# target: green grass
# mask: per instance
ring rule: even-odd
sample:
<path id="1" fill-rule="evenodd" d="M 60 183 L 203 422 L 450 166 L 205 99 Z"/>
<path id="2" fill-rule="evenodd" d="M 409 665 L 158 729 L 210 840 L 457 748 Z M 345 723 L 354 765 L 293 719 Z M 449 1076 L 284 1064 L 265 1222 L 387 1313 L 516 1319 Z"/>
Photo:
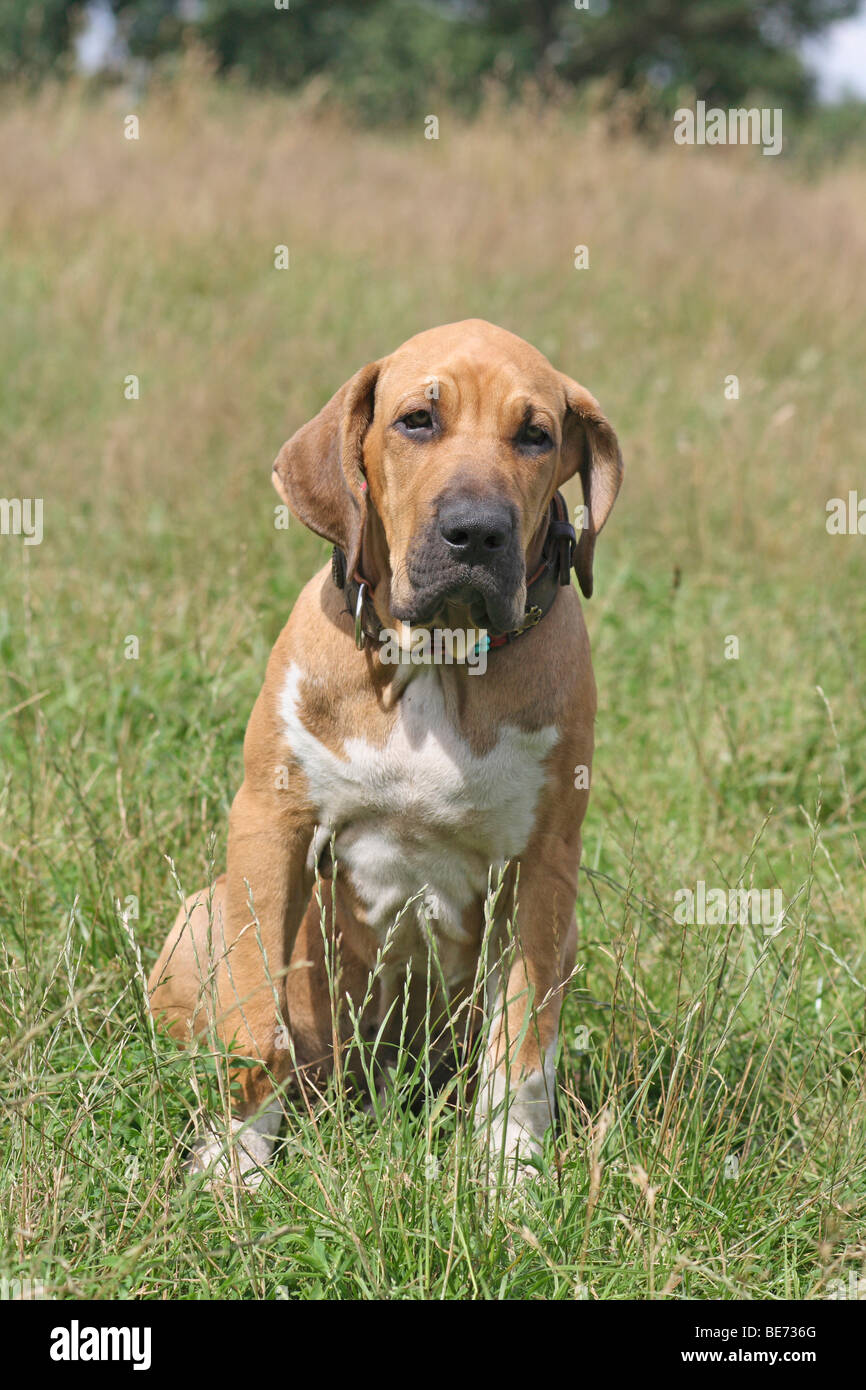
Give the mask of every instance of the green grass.
<path id="1" fill-rule="evenodd" d="M 863 483 L 863 172 L 853 167 L 804 186 L 784 164 L 740 151 L 655 150 L 547 118 L 493 113 L 471 128 L 446 121 L 437 147 L 410 131 L 386 139 L 315 121 L 277 98 L 246 98 L 190 83 L 147 104 L 138 147 L 122 140 L 120 107 L 49 98 L 0 110 L 0 290 L 6 323 L 0 353 L 0 495 L 44 497 L 46 538 L 37 548 L 0 536 L 0 835 L 2 1187 L 0 1277 L 37 1279 L 56 1297 L 255 1298 L 815 1298 L 865 1264 L 866 1140 L 863 1084 L 866 741 L 864 538 L 826 535 L 825 501 Z M 579 967 L 563 1012 L 559 1133 L 538 1178 L 512 1203 L 491 1192 L 458 1112 L 429 1091 L 413 1114 L 398 1083 L 377 1123 L 335 1086 L 316 1108 L 294 1107 L 273 1173 L 255 1194 L 209 1194 L 181 1178 L 182 1140 L 201 1111 L 224 1106 L 222 1068 L 152 1035 L 141 981 L 176 911 L 178 884 L 194 890 L 223 865 L 228 808 L 241 776 L 241 739 L 271 645 L 324 547 L 300 529 L 275 531 L 268 470 L 281 442 L 360 365 L 424 326 L 478 313 L 522 334 L 590 387 L 619 431 L 627 466 L 625 489 L 599 544 L 596 596 L 586 607 L 601 702 L 579 907 Z M 781 931 L 677 924 L 673 894 L 697 881 L 781 889 L 788 909 Z M 570 268 L 575 243 L 591 245 L 591 271 Z M 272 270 L 274 244 L 291 246 L 291 271 Z M 123 377 L 140 375 L 141 400 L 123 400 Z M 114 907 L 137 899 L 129 936 Z M 724 400 L 727 374 L 740 376 L 740 400 Z M 723 658 L 727 635 L 739 636 L 739 660 Z M 140 637 L 139 659 L 124 659 L 127 635 Z"/>

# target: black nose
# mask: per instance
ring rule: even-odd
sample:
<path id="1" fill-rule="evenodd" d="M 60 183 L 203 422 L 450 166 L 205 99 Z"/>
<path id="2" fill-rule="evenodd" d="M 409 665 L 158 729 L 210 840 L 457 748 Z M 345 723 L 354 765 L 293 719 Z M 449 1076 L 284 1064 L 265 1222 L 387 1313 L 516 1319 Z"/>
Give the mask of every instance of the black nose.
<path id="1" fill-rule="evenodd" d="M 510 508 L 502 502 L 488 502 L 463 498 L 443 502 L 439 510 L 439 532 L 455 558 L 469 564 L 489 563 L 506 547 L 512 535 L 513 521 Z"/>

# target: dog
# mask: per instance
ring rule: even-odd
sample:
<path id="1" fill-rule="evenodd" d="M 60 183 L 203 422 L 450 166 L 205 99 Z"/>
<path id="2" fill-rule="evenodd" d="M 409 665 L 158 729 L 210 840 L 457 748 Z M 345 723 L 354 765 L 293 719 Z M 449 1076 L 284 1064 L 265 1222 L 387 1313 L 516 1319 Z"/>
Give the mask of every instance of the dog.
<path id="1" fill-rule="evenodd" d="M 414 1045 L 463 1005 L 473 1038 L 480 1018 L 489 1031 L 477 1073 L 475 1113 L 502 1168 L 519 1176 L 532 1168 L 555 1114 L 554 1064 L 563 987 L 574 970 L 581 827 L 588 804 L 596 696 L 588 638 L 571 570 L 590 597 L 595 543 L 620 489 L 623 467 L 616 435 L 591 394 L 523 340 L 480 319 L 422 331 L 390 355 L 363 367 L 283 446 L 272 469 L 275 489 L 297 519 L 333 545 L 333 559 L 304 588 L 272 652 L 244 739 L 244 778 L 230 812 L 226 873 L 185 901 L 149 980 L 152 1015 L 183 1040 L 210 1028 L 237 1059 L 231 1164 L 245 1182 L 260 1182 L 282 1120 L 281 1091 L 321 1080 L 350 1053 L 354 1027 L 379 1046 Z M 386 632 L 405 655 L 420 633 L 467 632 L 466 654 L 487 657 L 484 674 L 468 660 L 382 660 Z M 205 1133 L 193 1151 L 193 1170 L 225 1173 L 225 1142 Z M 582 483 L 581 525 L 573 528 L 560 489 L 575 475 Z M 445 1029 L 432 1053 L 440 1061 L 449 1049 Z"/>

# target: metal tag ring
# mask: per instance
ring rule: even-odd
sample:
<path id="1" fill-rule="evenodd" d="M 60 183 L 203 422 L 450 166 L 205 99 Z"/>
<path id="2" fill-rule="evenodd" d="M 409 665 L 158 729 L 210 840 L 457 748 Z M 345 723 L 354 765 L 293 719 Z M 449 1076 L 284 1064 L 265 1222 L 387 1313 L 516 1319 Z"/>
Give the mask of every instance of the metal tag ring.
<path id="1" fill-rule="evenodd" d="M 361 582 L 359 587 L 355 612 L 355 642 L 357 650 L 363 650 L 365 643 L 365 636 L 362 626 L 362 614 L 365 592 L 367 587 L 366 582 Z"/>

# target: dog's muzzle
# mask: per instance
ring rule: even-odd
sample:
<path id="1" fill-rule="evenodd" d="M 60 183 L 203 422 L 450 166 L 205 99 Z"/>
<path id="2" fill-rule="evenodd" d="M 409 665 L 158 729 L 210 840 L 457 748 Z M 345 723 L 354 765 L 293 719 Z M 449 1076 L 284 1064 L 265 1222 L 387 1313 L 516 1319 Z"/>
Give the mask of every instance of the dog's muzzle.
<path id="1" fill-rule="evenodd" d="M 413 594 L 394 616 L 414 624 L 431 623 L 448 602 L 467 605 L 475 624 L 497 633 L 516 626 L 523 612 L 523 584 L 525 573 L 518 518 L 513 507 L 499 498 L 489 499 L 460 495 L 444 498 L 432 523 L 408 550 L 406 570 Z"/>

